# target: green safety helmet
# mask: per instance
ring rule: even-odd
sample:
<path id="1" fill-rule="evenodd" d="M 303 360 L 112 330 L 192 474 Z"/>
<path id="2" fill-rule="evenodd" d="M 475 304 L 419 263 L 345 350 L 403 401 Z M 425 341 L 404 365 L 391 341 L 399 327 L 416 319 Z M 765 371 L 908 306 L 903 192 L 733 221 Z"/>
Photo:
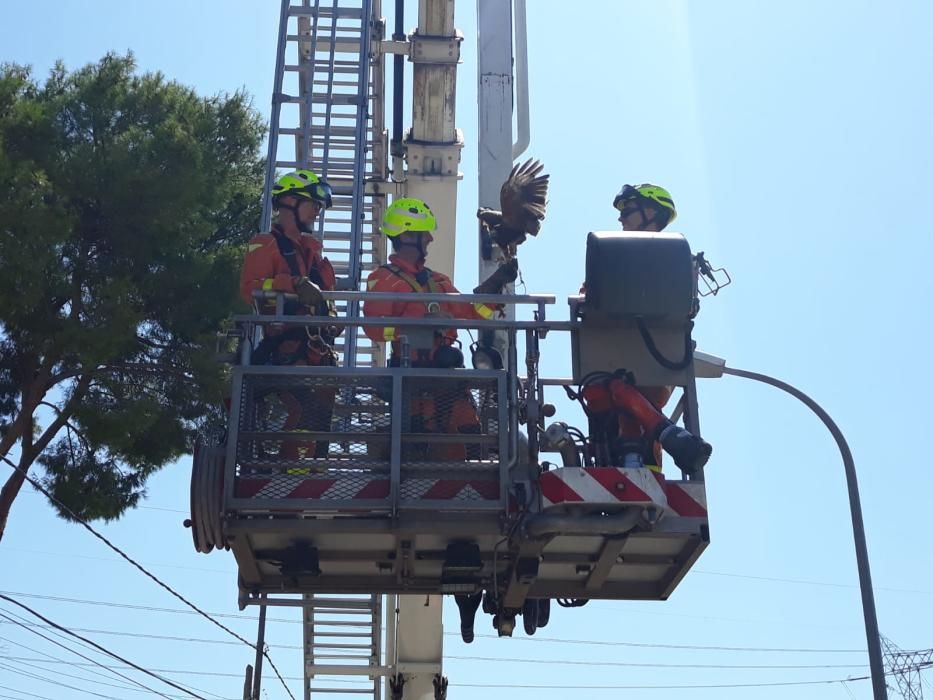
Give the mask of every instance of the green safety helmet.
<path id="1" fill-rule="evenodd" d="M 670 193 L 664 188 L 648 183 L 636 186 L 624 185 L 613 201 L 613 206 L 621 212 L 625 207 L 626 201 L 647 199 L 668 212 L 669 217 L 665 225 L 671 223 L 676 217 L 676 209 Z"/>
<path id="2" fill-rule="evenodd" d="M 406 232 L 432 232 L 436 230 L 437 226 L 436 218 L 428 205 L 421 200 L 414 198 L 402 198 L 396 200 L 386 209 L 380 231 L 388 237 L 394 238 Z"/>
<path id="3" fill-rule="evenodd" d="M 286 174 L 280 177 L 272 188 L 273 202 L 277 202 L 279 198 L 285 195 L 292 195 L 309 199 L 320 204 L 322 209 L 326 209 L 332 207 L 332 188 L 326 181 L 318 177 L 312 170 L 300 169 Z"/>

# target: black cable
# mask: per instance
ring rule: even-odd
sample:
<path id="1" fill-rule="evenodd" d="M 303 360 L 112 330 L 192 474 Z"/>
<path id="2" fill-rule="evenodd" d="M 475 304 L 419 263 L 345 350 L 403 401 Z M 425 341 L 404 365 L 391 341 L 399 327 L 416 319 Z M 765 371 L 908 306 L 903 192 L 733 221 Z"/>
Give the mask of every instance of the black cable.
<path id="1" fill-rule="evenodd" d="M 43 700 L 53 700 L 47 696 L 43 696 L 9 687 L 0 685 L 0 689 L 6 690 L 18 693 Z M 11 700 L 23 700 L 20 698 L 11 698 Z M 10 697 L 8 696 L 1 696 L 4 697 Z"/>
<path id="2" fill-rule="evenodd" d="M 76 669 L 80 667 L 87 672 L 112 681 L 114 675 L 124 678 L 115 667 L 110 667 L 93 660 L 92 663 L 82 663 L 70 661 L 31 647 L 21 642 L 0 636 L 0 640 L 37 654 L 41 654 L 45 659 L 30 657 L 16 657 L 7 655 L 1 658 L 8 662 L 16 662 L 40 670 L 47 670 L 35 664 L 65 664 Z M 59 674 L 87 682 L 138 692 L 157 692 L 150 689 L 135 688 L 126 684 L 120 685 L 59 672 Z M 78 655 L 82 658 L 88 658 L 67 647 L 66 649 Z M 106 673 L 94 669 L 93 665 L 104 669 Z M 50 642 L 56 643 L 53 639 L 43 638 Z M 24 623 L 31 625 L 38 623 Z M 140 685 L 137 681 L 132 681 Z"/>
<path id="3" fill-rule="evenodd" d="M 689 669 L 745 670 L 788 670 L 865 669 L 868 664 L 692 664 L 572 660 L 528 658 L 445 655 L 445 660 L 462 661 L 478 661 L 492 663 L 517 663 L 615 668 L 644 668 Z M 242 674 L 169 669 L 152 669 L 158 672 L 173 674 L 199 674 L 241 679 Z M 30 661 L 49 664 L 70 664 L 71 662 L 56 659 L 49 661 L 27 657 L 5 657 L 11 661 Z M 298 677 L 285 677 L 290 680 L 303 680 Z M 77 663 L 73 666 L 88 666 Z"/>
<path id="4" fill-rule="evenodd" d="M 686 649 L 706 651 L 770 652 L 779 653 L 865 653 L 865 649 L 770 648 L 750 647 L 727 647 L 691 645 L 656 644 L 628 642 L 547 638 L 535 636 L 536 637 L 516 637 L 515 642 L 534 642 L 561 643 L 585 645 Z M 172 614 L 195 614 L 188 610 L 118 603 L 107 601 L 99 601 L 6 591 L 7 594 L 21 597 L 129 609 Z M 247 616 L 223 613 L 214 613 L 215 616 L 247 620 L 253 619 Z M 301 624 L 301 620 L 295 620 L 282 618 L 274 619 L 270 618 L 266 621 L 290 624 Z M 460 638 L 459 632 L 451 632 L 444 635 Z M 498 635 L 476 635 L 480 637 L 498 639 Z"/>
<path id="5" fill-rule="evenodd" d="M 23 475 L 24 479 L 39 491 L 98 539 L 153 581 L 176 598 L 209 621 L 254 650 L 257 650 L 257 645 L 251 643 L 244 638 L 209 615 L 150 572 L 98 532 L 63 503 L 56 498 L 34 479 L 30 477 L 27 471 L 3 458 L 11 467 Z M 264 649 L 260 652 L 267 661 L 291 699 L 297 700 L 288 687 L 267 651 Z"/>
<path id="6" fill-rule="evenodd" d="M 135 680 L 116 671 L 109 669 L 94 659 L 66 646 L 63 644 L 40 633 L 33 629 L 25 622 L 16 620 L 0 611 L 0 617 L 20 626 L 46 641 L 60 647 L 73 654 L 111 672 L 113 674 L 139 686 L 150 692 L 162 695 L 161 693 Z M 52 625 L 48 626 L 53 628 Z"/>
<path id="7" fill-rule="evenodd" d="M 691 336 L 692 323 L 689 323 L 684 336 L 684 351 L 683 358 L 678 361 L 672 361 L 668 359 L 660 352 L 648 330 L 643 318 L 636 316 L 636 324 L 642 338 L 647 348 L 653 359 L 663 367 L 672 371 L 680 371 L 684 369 L 689 365 L 693 358 L 693 350 Z"/>
<path id="8" fill-rule="evenodd" d="M 125 684 L 119 684 L 102 681 L 75 675 L 56 670 L 55 675 L 56 678 L 63 677 L 120 690 L 125 692 L 144 693 L 157 693 L 157 691 L 148 691 Z M 6 663 L 16 666 L 25 666 L 40 672 L 47 672 L 48 668 L 39 665 L 20 658 L 12 657 L 2 657 Z M 219 700 L 226 700 L 223 696 L 217 695 L 211 692 L 211 695 Z M 174 699 L 180 699 L 185 696 L 173 695 L 165 696 Z M 58 661 L 57 663 L 69 664 L 71 662 L 63 661 Z M 41 663 L 51 663 L 51 662 L 40 660 L 35 660 Z M 44 677 L 40 680 L 46 680 Z"/>
<path id="9" fill-rule="evenodd" d="M 99 651 L 126 664 L 131 666 L 136 670 L 152 677 L 176 689 L 186 693 L 200 700 L 208 700 L 203 697 L 128 660 L 88 639 L 77 634 L 45 617 L 28 606 L 1 593 L 0 598 L 24 609 L 37 618 L 63 632 L 92 646 Z M 169 697 L 160 692 L 153 691 L 165 698 Z"/>
<path id="10" fill-rule="evenodd" d="M 0 668 L 17 674 L 25 678 L 42 681 L 54 686 L 63 687 L 83 693 L 101 698 L 105 700 L 123 700 L 111 695 L 106 695 L 57 681 L 52 680 L 33 673 L 26 672 L 0 663 Z M 162 695 L 170 700 L 169 696 Z"/>
<path id="11" fill-rule="evenodd" d="M 461 687 L 484 688 L 578 690 L 640 690 L 681 689 L 685 690 L 694 689 L 747 688 L 823 685 L 869 680 L 871 676 L 861 676 L 849 678 L 805 681 L 792 681 L 757 683 L 709 684 L 659 685 L 622 685 L 618 686 L 604 685 L 581 685 L 503 684 L 461 683 L 451 683 L 451 686 Z"/>

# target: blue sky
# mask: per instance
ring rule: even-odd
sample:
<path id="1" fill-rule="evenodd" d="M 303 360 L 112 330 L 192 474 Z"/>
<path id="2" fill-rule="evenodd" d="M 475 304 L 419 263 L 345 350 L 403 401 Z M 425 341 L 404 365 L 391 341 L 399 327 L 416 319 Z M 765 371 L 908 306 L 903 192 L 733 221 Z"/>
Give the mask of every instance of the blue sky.
<path id="1" fill-rule="evenodd" d="M 725 357 L 734 366 L 773 374 L 798 386 L 822 403 L 849 438 L 858 469 L 881 631 L 904 649 L 933 647 L 933 583 L 926 508 L 933 490 L 925 400 L 933 388 L 925 358 L 930 342 L 931 223 L 922 206 L 929 198 L 933 154 L 930 85 L 932 5 L 917 1 L 824 3 L 753 0 L 559 3 L 529 1 L 529 46 L 532 138 L 528 154 L 542 159 L 552 177 L 551 204 L 542 234 L 520 251 L 528 291 L 555 293 L 557 318 L 582 279 L 585 234 L 618 226 L 610 200 L 623 183 L 654 181 L 669 187 L 678 205 L 677 229 L 736 279 L 719 297 L 704 301 L 695 336 L 703 350 Z M 595 602 L 579 610 L 558 610 L 539 638 L 577 642 L 479 639 L 469 648 L 459 641 L 453 606 L 448 606 L 446 650 L 451 699 L 565 697 L 567 690 L 462 687 L 466 684 L 597 686 L 720 686 L 836 680 L 868 673 L 842 462 L 828 432 L 804 407 L 776 390 L 729 378 L 700 384 L 701 420 L 715 453 L 707 471 L 712 543 L 667 603 Z M 0 31 L 0 60 L 31 63 L 42 76 L 58 57 L 75 68 L 111 50 L 134 50 L 142 70 L 158 70 L 207 94 L 244 88 L 267 114 L 272 80 L 279 3 L 267 0 L 129 2 L 61 0 L 55 4 L 5 3 Z M 38 496 L 23 491 L 0 549 L 0 590 L 168 609 L 180 606 L 79 528 L 60 522 Z M 187 462 L 154 477 L 145 506 L 102 530 L 185 595 L 212 612 L 236 614 L 235 568 L 230 554 L 196 555 L 181 524 L 187 504 Z M 251 658 L 246 647 L 88 633 L 121 654 L 155 668 L 202 672 L 174 677 L 224 697 L 238 697 L 241 680 L 206 673 L 240 674 Z M 474 2 L 459 2 L 457 24 L 466 35 L 459 78 L 458 125 L 466 134 L 460 195 L 457 280 L 463 289 L 475 284 L 476 56 Z M 224 641 L 219 630 L 190 615 L 22 597 L 51 618 L 76 628 Z M 635 698 L 870 698 L 870 685 L 866 681 L 815 685 L 636 690 Z M 300 626 L 276 622 L 270 630 L 273 657 L 286 676 L 300 676 L 300 651 Z M 38 658 L 20 644 L 64 658 L 69 654 L 17 627 L 0 623 L 0 657 Z M 58 699 L 89 696 L 0 669 L 0 685 Z M 545 374 L 567 376 L 567 340 L 550 336 L 543 346 Z M 61 677 L 63 681 L 119 698 L 139 695 Z M 247 638 L 255 633 L 249 620 L 223 618 Z M 285 697 L 273 682 L 265 683 L 268 698 Z M 609 698 L 621 691 L 593 689 L 588 696 Z M 804 651 L 754 652 L 763 647 Z"/>

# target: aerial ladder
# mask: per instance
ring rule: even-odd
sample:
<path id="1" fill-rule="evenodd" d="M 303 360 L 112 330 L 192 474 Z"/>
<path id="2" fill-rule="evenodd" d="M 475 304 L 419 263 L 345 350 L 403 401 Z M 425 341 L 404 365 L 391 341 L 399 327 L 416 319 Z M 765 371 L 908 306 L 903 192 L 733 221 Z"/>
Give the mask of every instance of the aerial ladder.
<path id="1" fill-rule="evenodd" d="M 283 171 L 309 167 L 332 184 L 336 200 L 316 229 L 340 279 L 338 291 L 325 294 L 339 305 L 341 367 L 278 367 L 250 365 L 250 351 L 266 323 L 314 324 L 314 317 L 238 316 L 244 342 L 233 375 L 229 426 L 223 441 L 198 445 L 192 476 L 192 529 L 197 550 L 231 549 L 239 566 L 240 606 L 259 606 L 261 641 L 268 606 L 299 607 L 304 627 L 304 699 L 344 696 L 415 700 L 446 698 L 441 621 L 443 595 L 457 595 L 467 642 L 478 604 L 502 636 L 511 636 L 518 616 L 527 635 L 547 624 L 552 598 L 579 605 L 590 599 L 663 600 L 669 596 L 709 542 L 703 471 L 684 478 L 639 468 L 564 421 L 546 421 L 555 412 L 545 393 L 580 390 L 591 377 L 624 366 L 646 385 L 671 385 L 683 388 L 673 416 L 699 435 L 696 377 L 705 371 L 703 355 L 694 352 L 690 335 L 697 297 L 697 261 L 681 235 L 619 236 L 617 232 L 591 232 L 587 243 L 587 296 L 571 298 L 569 321 L 551 320 L 546 312 L 556 302 L 552 295 L 461 295 L 464 301 L 505 303 L 505 317 L 487 321 L 444 320 L 445 327 L 478 330 L 480 350 L 494 349 L 501 363 L 474 362 L 474 368 L 386 368 L 384 348 L 365 338 L 360 310 L 365 275 L 385 260 L 386 249 L 377 227 L 389 197 L 409 196 L 429 201 L 441 225 L 428 265 L 452 276 L 460 153 L 465 139 L 455 123 L 457 67 L 462 39 L 454 24 L 454 0 L 420 0 L 416 29 L 405 35 L 400 0 L 390 35 L 378 0 L 282 0 L 263 214 L 265 227 L 272 221 L 271 186 Z M 528 142 L 523 0 L 477 0 L 479 73 L 479 206 L 498 207 L 499 187 Z M 427 381 L 435 390 L 468 391 L 482 425 L 468 438 L 416 432 L 407 407 Z M 334 396 L 331 430 L 319 435 L 290 431 L 270 416 L 270 396 L 297 386 Z M 542 377 L 537 368 L 543 342 L 550 333 L 570 333 L 573 350 L 571 377 Z M 412 445 L 449 443 L 453 438 L 468 443 L 467 461 L 416 457 Z M 401 123 L 402 58 L 411 64 L 411 123 L 401 134 Z M 653 283 L 638 272 L 659 259 L 673 272 L 664 289 L 644 290 Z M 480 278 L 500 264 L 501 251 L 478 236 Z M 394 134 L 385 129 L 387 60 L 394 64 Z M 327 438 L 327 457 L 312 457 L 282 445 Z M 258 699 L 262 675 L 259 653 L 245 697 Z M 437 319 L 407 320 L 413 328 L 440 328 Z M 517 306 L 531 307 L 534 321 L 516 321 Z M 512 132 L 513 94 L 517 108 L 518 136 Z M 541 458 L 548 451 L 560 456 L 561 467 Z"/>

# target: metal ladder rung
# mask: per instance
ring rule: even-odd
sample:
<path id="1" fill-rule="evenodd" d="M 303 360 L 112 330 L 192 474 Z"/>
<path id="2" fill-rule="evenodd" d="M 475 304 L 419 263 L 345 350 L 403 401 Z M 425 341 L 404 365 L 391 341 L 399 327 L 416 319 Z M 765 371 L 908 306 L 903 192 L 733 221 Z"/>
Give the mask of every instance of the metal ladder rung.
<path id="1" fill-rule="evenodd" d="M 288 9 L 288 15 L 292 17 L 312 17 L 316 15 L 320 18 L 337 18 L 362 19 L 362 8 L 354 7 L 335 8 L 327 7 L 320 7 L 316 9 L 312 7 L 294 6 Z"/>
<path id="2" fill-rule="evenodd" d="M 346 654 L 341 655 L 333 654 L 318 654 L 314 656 L 319 659 L 334 660 L 364 660 L 368 661 L 372 659 L 372 655 Z"/>
<path id="3" fill-rule="evenodd" d="M 306 667 L 309 673 L 318 675 L 351 676 L 377 676 L 388 675 L 391 671 L 390 667 L 382 666 L 344 666 L 336 664 L 308 664 Z"/>
<path id="4" fill-rule="evenodd" d="M 312 686 L 310 689 L 312 693 L 326 693 L 349 694 L 355 694 L 362 695 L 360 694 L 373 695 L 373 688 L 360 689 L 340 688 L 336 689 L 330 688 L 321 688 Z"/>
<path id="5" fill-rule="evenodd" d="M 357 105 L 359 101 L 357 95 L 347 95 L 338 93 L 329 95 L 325 93 L 313 93 L 311 98 L 328 99 L 334 100 L 334 104 L 345 106 L 353 106 Z M 290 104 L 302 104 L 308 102 L 305 97 L 283 94 L 279 96 L 279 102 Z"/>
<path id="6" fill-rule="evenodd" d="M 372 649 L 373 645 L 369 644 L 368 645 L 358 644 L 336 644 L 314 643 L 311 647 L 318 649 L 336 650 L 341 649 L 352 649 L 356 650 L 367 649 Z"/>
<path id="7" fill-rule="evenodd" d="M 354 37 L 338 37 L 334 43 L 334 53 L 359 53 L 360 47 L 362 43 L 362 36 Z M 330 53 L 331 42 L 330 38 L 318 38 L 315 44 L 315 52 Z M 306 35 L 299 35 L 289 34 L 287 40 L 307 45 L 313 41 Z"/>
<path id="8" fill-rule="evenodd" d="M 368 611 L 372 609 L 371 601 L 362 599 L 322 597 L 315 597 L 313 603 L 306 608 L 318 611 L 322 608 L 343 609 L 351 608 L 352 609 L 364 609 Z"/>
<path id="9" fill-rule="evenodd" d="M 355 129 L 351 127 L 339 126 L 332 126 L 330 130 L 331 138 L 338 137 L 355 137 Z M 297 128 L 280 128 L 278 133 L 286 135 L 305 136 L 305 129 Z M 322 126 L 312 126 L 309 131 L 311 136 L 319 136 L 324 135 L 326 129 Z"/>

